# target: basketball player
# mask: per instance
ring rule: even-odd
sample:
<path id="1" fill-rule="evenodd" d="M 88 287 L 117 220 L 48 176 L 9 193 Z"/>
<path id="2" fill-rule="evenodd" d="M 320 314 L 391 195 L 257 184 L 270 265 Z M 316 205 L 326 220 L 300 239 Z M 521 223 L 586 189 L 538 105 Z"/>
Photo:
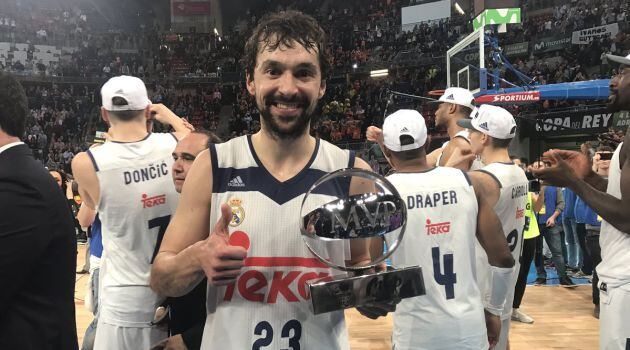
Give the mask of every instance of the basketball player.
<path id="1" fill-rule="evenodd" d="M 552 163 L 550 167 L 532 171 L 536 176 L 545 182 L 557 186 L 568 187 L 599 215 L 603 218 L 600 233 L 600 241 L 602 262 L 596 267 L 599 278 L 600 300 L 600 349 L 614 349 L 625 350 L 630 348 L 630 263 L 630 216 L 627 211 L 630 206 L 630 127 L 622 143 L 618 145 L 612 157 L 607 180 L 595 173 L 592 169 L 588 155 L 580 152 L 553 150 L 546 152 L 543 156 Z M 624 57 L 607 54 L 608 60 L 622 64 L 618 74 L 611 79 L 610 86 L 609 108 L 613 111 L 630 111 L 630 55 Z"/>
<path id="2" fill-rule="evenodd" d="M 498 191 L 495 180 L 488 174 L 480 172 L 466 173 L 462 170 L 448 167 L 434 167 L 427 164 L 425 149 L 427 132 L 423 117 L 415 110 L 399 110 L 386 118 L 383 127 L 385 151 L 397 173 L 387 176 L 408 205 L 407 232 L 403 244 L 392 254 L 392 262 L 395 267 L 419 265 L 423 268 L 426 295 L 401 301 L 394 315 L 393 349 L 486 349 L 496 343 L 500 333 L 500 319 L 509 290 L 514 263 L 499 220 L 492 208 Z M 485 250 L 490 264 L 488 298 L 482 299 L 475 277 L 475 236 Z M 484 326 L 484 307 L 487 326 Z"/>
<path id="3" fill-rule="evenodd" d="M 148 349 L 151 345 L 164 337 L 164 333 L 151 325 L 155 310 L 160 301 L 158 297 L 149 287 L 150 263 L 160 232 L 164 232 L 170 216 L 174 213 L 178 200 L 169 172 L 172 165 L 171 153 L 177 142 L 187 131 L 183 121 L 162 105 L 151 106 L 144 83 L 138 77 L 120 76 L 109 79 L 101 89 L 102 103 L 101 116 L 110 126 L 111 139 L 102 145 L 77 155 L 72 163 L 73 172 L 81 190 L 81 197 L 87 206 L 98 211 L 102 226 L 103 253 L 101 259 L 101 274 L 99 292 L 99 312 L 94 349 Z M 147 131 L 147 121 L 153 119 L 172 125 L 177 132 L 170 134 L 152 134 Z"/>
<path id="4" fill-rule="evenodd" d="M 313 18 L 295 10 L 266 15 L 258 24 L 245 46 L 246 84 L 248 91 L 254 98 L 261 115 L 261 130 L 253 135 L 239 137 L 222 144 L 212 146 L 197 157 L 184 184 L 180 204 L 169 226 L 152 269 L 151 285 L 159 294 L 173 296 L 182 295 L 195 286 L 205 274 L 208 280 L 207 315 L 201 349 L 299 349 L 349 349 L 343 311 L 314 315 L 309 307 L 310 299 L 305 282 L 330 275 L 333 271 L 313 257 L 300 237 L 300 207 L 305 193 L 315 181 L 325 174 L 346 167 L 370 168 L 366 162 L 355 157 L 353 153 L 308 135 L 311 118 L 326 89 L 325 77 L 330 67 L 326 57 L 325 33 Z M 351 263 L 359 264 L 369 260 L 369 252 L 365 248 L 363 252 L 352 252 Z M 331 189 L 321 195 L 327 197 L 341 194 Z"/>
<path id="5" fill-rule="evenodd" d="M 428 164 L 432 166 L 446 166 L 449 159 L 457 149 L 463 154 L 471 154 L 469 132 L 456 123 L 460 120 L 470 118 L 470 114 L 474 108 L 474 97 L 472 93 L 466 89 L 457 87 L 452 87 L 445 90 L 444 94 L 436 101 L 431 103 L 439 103 L 438 107 L 435 113 L 435 118 L 436 126 L 446 128 L 449 136 L 449 141 L 445 142 L 441 148 L 435 150 L 426 156 Z M 382 138 L 382 130 L 374 126 L 370 126 L 366 133 L 368 141 L 378 142 L 383 151 Z M 469 162 L 458 161 L 454 166 L 463 170 L 476 169 L 482 166 L 478 161 L 473 159 Z"/>
<path id="6" fill-rule="evenodd" d="M 525 225 L 525 212 L 528 200 L 528 180 L 523 170 L 511 161 L 508 151 L 509 144 L 515 135 L 517 126 L 512 115 L 506 110 L 498 106 L 482 105 L 472 113 L 473 119 L 458 120 L 458 125 L 470 130 L 470 137 L 472 153 L 478 155 L 485 166 L 478 172 L 483 172 L 489 175 L 495 180 L 491 197 L 487 199 L 499 218 L 511 253 L 515 263 L 514 270 L 510 277 L 507 299 L 501 315 L 502 324 L 500 338 L 494 349 L 504 350 L 508 348 L 508 337 L 515 287 L 520 267 L 519 263 Z M 491 276 L 493 269 L 489 264 L 485 253 L 481 246 L 477 245 L 476 249 L 477 267 L 477 282 L 481 292 L 482 298 L 488 298 L 491 291 Z"/>

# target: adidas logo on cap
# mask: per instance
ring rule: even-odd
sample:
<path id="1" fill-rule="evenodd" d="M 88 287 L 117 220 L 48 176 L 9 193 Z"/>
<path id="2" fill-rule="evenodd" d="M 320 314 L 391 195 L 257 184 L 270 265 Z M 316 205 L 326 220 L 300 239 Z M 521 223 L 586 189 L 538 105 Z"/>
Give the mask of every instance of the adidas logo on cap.
<path id="1" fill-rule="evenodd" d="M 454 98 L 453 94 L 451 94 L 447 96 L 446 99 L 454 100 Z"/>
<path id="2" fill-rule="evenodd" d="M 244 183 L 239 175 L 228 182 L 228 187 L 245 187 L 245 183 Z"/>
<path id="3" fill-rule="evenodd" d="M 407 127 L 403 127 L 400 132 L 409 132 L 408 128 Z"/>
<path id="4" fill-rule="evenodd" d="M 479 127 L 487 131 L 489 131 L 489 130 L 487 122 L 485 122 L 480 124 L 479 123 Z"/>

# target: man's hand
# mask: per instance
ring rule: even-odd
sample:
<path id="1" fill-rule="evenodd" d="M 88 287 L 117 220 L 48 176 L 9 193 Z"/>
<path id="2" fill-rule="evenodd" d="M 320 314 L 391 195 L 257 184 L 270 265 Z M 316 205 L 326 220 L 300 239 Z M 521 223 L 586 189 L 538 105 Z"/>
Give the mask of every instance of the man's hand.
<path id="1" fill-rule="evenodd" d="M 379 128 L 375 126 L 369 126 L 367 129 L 366 133 L 366 137 L 368 141 L 375 142 L 379 143 L 379 144 L 383 142 L 383 134 L 382 129 Z"/>
<path id="2" fill-rule="evenodd" d="M 545 184 L 560 187 L 570 187 L 579 179 L 583 179 L 590 175 L 592 171 L 590 162 L 586 156 L 580 152 L 559 150 L 551 150 L 543 153 L 543 158 L 552 164 L 546 168 L 534 169 L 531 171 L 538 179 L 542 180 Z"/>
<path id="3" fill-rule="evenodd" d="M 188 350 L 188 349 L 182 338 L 181 334 L 177 334 L 177 335 L 167 338 L 152 346 L 150 350 Z"/>
<path id="4" fill-rule="evenodd" d="M 371 319 L 376 319 L 382 316 L 386 316 L 390 312 L 395 312 L 396 306 L 402 299 L 397 296 L 392 296 L 392 300 L 387 302 L 371 303 L 366 304 L 360 307 L 356 307 L 357 311 L 362 314 L 362 315 Z M 386 271 L 387 267 L 384 262 L 369 270 L 365 273 L 373 274 L 375 272 L 379 272 Z"/>
<path id="5" fill-rule="evenodd" d="M 484 309 L 486 324 L 489 347 L 491 350 L 498 342 L 501 330 L 501 321 L 500 317 L 492 314 L 485 310 Z"/>
<path id="6" fill-rule="evenodd" d="M 376 319 L 382 316 L 386 316 L 388 312 L 393 312 L 396 310 L 396 306 L 401 300 L 398 296 L 392 300 L 388 302 L 372 303 L 366 304 L 360 307 L 355 308 L 363 315 L 371 319 Z"/>
<path id="7" fill-rule="evenodd" d="M 194 126 L 191 124 L 189 122 L 186 118 L 181 118 L 182 121 L 184 125 L 184 127 L 191 131 L 191 132 L 195 130 Z"/>
<path id="8" fill-rule="evenodd" d="M 472 153 L 470 149 L 463 150 L 457 146 L 453 151 L 447 162 L 444 166 L 449 167 L 463 169 L 469 169 L 472 162 L 476 159 L 476 155 Z"/>
<path id="9" fill-rule="evenodd" d="M 555 219 L 553 216 L 551 217 L 549 217 L 546 222 L 546 227 L 555 227 L 556 224 Z"/>
<path id="10" fill-rule="evenodd" d="M 66 195 L 67 199 L 74 199 L 74 194 L 72 188 L 73 181 L 71 180 L 67 180 L 66 183 Z"/>
<path id="11" fill-rule="evenodd" d="M 218 286 L 227 285 L 235 282 L 236 278 L 240 273 L 241 269 L 244 265 L 244 260 L 247 255 L 247 251 L 244 247 L 238 246 L 231 246 L 229 243 L 229 232 L 228 227 L 232 217 L 232 213 L 230 207 L 226 204 L 221 204 L 221 217 L 207 239 L 197 244 L 199 244 L 196 256 L 210 284 L 214 286 Z"/>
<path id="12" fill-rule="evenodd" d="M 172 112 L 169 108 L 162 104 L 153 104 L 149 107 L 150 111 L 151 118 L 161 123 L 170 125 L 172 121 L 176 119 L 180 119 L 176 114 Z"/>

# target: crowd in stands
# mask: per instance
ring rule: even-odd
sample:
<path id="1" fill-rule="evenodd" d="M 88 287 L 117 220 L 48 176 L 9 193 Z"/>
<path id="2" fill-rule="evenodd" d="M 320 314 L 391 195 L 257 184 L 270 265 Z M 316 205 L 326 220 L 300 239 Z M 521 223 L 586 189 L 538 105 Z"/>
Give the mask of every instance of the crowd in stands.
<path id="1" fill-rule="evenodd" d="M 234 99 L 220 96 L 226 86 L 213 85 L 183 90 L 174 87 L 172 81 L 178 76 L 221 78 L 223 72 L 242 72 L 243 43 L 253 27 L 264 13 L 284 9 L 297 9 L 312 14 L 329 34 L 333 75 L 341 78 L 331 80 L 312 131 L 324 139 L 339 143 L 355 143 L 364 140 L 366 127 L 380 120 L 388 107 L 389 89 L 426 97 L 428 91 L 444 88 L 446 81 L 443 53 L 472 29 L 469 16 L 454 15 L 449 19 L 421 24 L 406 32 L 401 30 L 401 7 L 416 4 L 408 0 L 355 0 L 320 3 L 314 0 L 254 2 L 235 23 L 227 25 L 223 33 L 174 33 L 160 29 L 166 26 L 158 22 L 149 5 L 118 0 L 106 9 L 77 0 L 58 0 L 43 4 L 33 0 L 25 0 L 0 10 L 0 42 L 29 43 L 26 62 L 13 62 L 10 57 L 0 57 L 0 68 L 17 73 L 105 79 L 115 75 L 126 74 L 142 77 L 153 88 L 154 102 L 166 104 L 178 114 L 186 117 L 195 125 L 214 131 L 219 127 L 218 114 L 222 106 L 231 104 L 233 113 L 229 121 L 228 137 L 255 132 L 259 127 L 258 111 L 241 82 L 229 87 Z M 498 36 L 501 46 L 528 41 L 533 37 L 545 37 L 606 24 L 619 23 L 619 33 L 614 37 L 594 40 L 586 45 L 570 45 L 567 50 L 534 54 L 533 48 L 527 54 L 511 59 L 515 67 L 533 79 L 535 85 L 611 77 L 615 72 L 605 57 L 605 53 L 624 54 L 630 49 L 630 35 L 626 34 L 628 2 L 582 0 L 559 2 L 541 9 L 539 1 L 523 1 L 523 23 L 509 26 L 511 30 Z M 45 115 L 33 126 L 37 132 L 28 135 L 34 144 L 51 146 L 63 141 L 64 147 L 50 154 L 53 162 L 63 162 L 63 154 L 69 155 L 74 149 L 66 150 L 65 143 L 72 143 L 73 131 L 86 125 L 85 113 L 95 113 L 94 87 L 90 87 L 91 107 L 41 104 L 32 105 L 34 116 Z M 61 53 L 59 61 L 45 64 L 34 59 L 35 46 L 45 44 L 74 49 Z M 389 67 L 390 76 L 379 80 L 366 79 L 360 70 Z M 78 93 L 63 89 L 40 88 L 41 93 L 49 94 L 60 100 Z M 535 106 L 539 110 L 569 106 L 573 103 L 548 103 Z M 422 107 L 432 133 L 439 133 L 432 124 L 432 110 Z M 63 133 L 53 133 L 56 123 L 70 123 L 73 129 L 63 127 Z M 508 81 L 515 81 L 510 71 L 501 70 L 501 76 Z M 86 135 L 104 127 L 95 121 Z M 421 64 L 413 61 L 420 58 L 433 58 Z M 43 159 L 49 154 L 41 147 Z M 40 135 L 46 135 L 46 142 L 39 140 Z"/>
<path id="2" fill-rule="evenodd" d="M 87 127 L 89 115 L 93 115 L 95 106 L 95 90 L 86 86 L 80 87 L 71 86 L 67 88 L 63 88 L 56 85 L 51 86 L 27 85 L 25 89 L 29 100 L 30 116 L 27 122 L 27 130 L 24 140 L 31 148 L 36 158 L 41 160 L 48 168 L 60 169 L 68 172 L 70 168 L 70 163 L 75 154 L 85 149 L 85 143 L 82 139 L 83 132 Z"/>

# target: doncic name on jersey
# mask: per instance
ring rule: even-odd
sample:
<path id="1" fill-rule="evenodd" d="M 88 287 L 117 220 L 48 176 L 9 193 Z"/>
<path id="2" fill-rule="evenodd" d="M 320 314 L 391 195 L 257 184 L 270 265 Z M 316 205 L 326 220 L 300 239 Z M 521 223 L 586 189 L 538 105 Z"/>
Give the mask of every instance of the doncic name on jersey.
<path id="1" fill-rule="evenodd" d="M 143 168 L 137 170 L 129 171 L 124 171 L 123 175 L 124 177 L 124 184 L 128 185 L 132 183 L 137 183 L 141 182 L 148 181 L 165 176 L 169 175 L 169 167 L 166 162 L 163 161 L 162 163 L 154 164 L 150 164 Z"/>

